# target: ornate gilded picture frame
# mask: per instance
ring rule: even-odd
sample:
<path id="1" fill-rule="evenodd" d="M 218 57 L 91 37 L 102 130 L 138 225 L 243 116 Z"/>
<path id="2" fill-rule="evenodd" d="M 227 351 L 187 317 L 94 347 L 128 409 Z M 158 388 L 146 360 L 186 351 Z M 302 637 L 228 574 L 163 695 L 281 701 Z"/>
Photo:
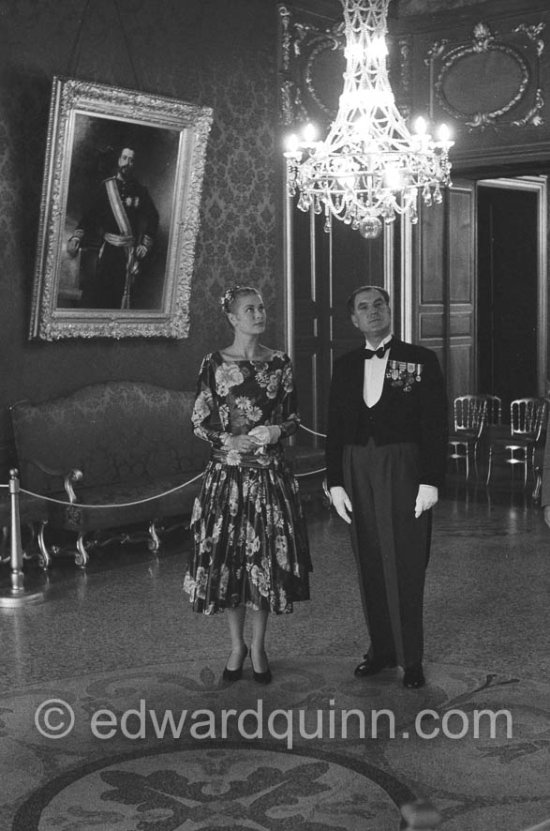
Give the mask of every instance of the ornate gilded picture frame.
<path id="1" fill-rule="evenodd" d="M 212 110 L 158 95 L 54 76 L 51 101 L 29 337 L 47 340 L 80 337 L 155 337 L 186 338 L 189 326 L 189 303 L 207 140 L 212 121 Z"/>

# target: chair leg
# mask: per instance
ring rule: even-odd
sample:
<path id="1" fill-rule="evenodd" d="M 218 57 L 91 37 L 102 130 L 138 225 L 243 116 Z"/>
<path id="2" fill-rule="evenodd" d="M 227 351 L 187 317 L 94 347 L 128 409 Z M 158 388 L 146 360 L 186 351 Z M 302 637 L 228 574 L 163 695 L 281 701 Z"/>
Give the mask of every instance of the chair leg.
<path id="1" fill-rule="evenodd" d="M 536 475 L 535 454 L 535 450 L 536 450 L 535 446 L 533 446 L 529 455 L 529 462 L 532 473 L 534 483 L 535 481 L 536 483 Z"/>
<path id="2" fill-rule="evenodd" d="M 39 555 L 38 560 L 40 567 L 46 570 L 51 566 L 52 556 L 45 542 L 45 529 L 48 521 L 42 521 L 37 532 L 37 537 L 39 549 Z"/>
<path id="3" fill-rule="evenodd" d="M 8 525 L 2 526 L 1 533 L 0 551 L 4 553 L 0 557 L 0 562 L 10 562 L 10 553 L 8 543 L 10 535 L 9 533 L 10 529 Z"/>
<path id="4" fill-rule="evenodd" d="M 83 532 L 79 532 L 76 544 L 75 560 L 75 564 L 81 568 L 85 568 L 89 560 L 89 556 L 86 547 L 85 539 L 85 535 Z"/>
<path id="5" fill-rule="evenodd" d="M 534 468 L 534 473 L 535 481 L 534 488 L 532 492 L 532 498 L 534 502 L 538 504 L 540 500 L 541 491 L 542 487 L 542 469 L 538 466 Z"/>
<path id="6" fill-rule="evenodd" d="M 488 464 L 488 468 L 486 482 L 487 486 L 490 482 L 491 473 L 492 469 L 492 459 L 493 451 L 491 446 L 489 449 Z"/>
<path id="7" fill-rule="evenodd" d="M 148 550 L 152 552 L 155 552 L 159 550 L 161 545 L 161 541 L 157 531 L 156 521 L 150 521 L 149 529 Z"/>
<path id="8" fill-rule="evenodd" d="M 474 468 L 476 480 L 479 478 L 478 461 L 478 454 L 477 443 L 476 443 L 473 448 L 473 456 Z"/>

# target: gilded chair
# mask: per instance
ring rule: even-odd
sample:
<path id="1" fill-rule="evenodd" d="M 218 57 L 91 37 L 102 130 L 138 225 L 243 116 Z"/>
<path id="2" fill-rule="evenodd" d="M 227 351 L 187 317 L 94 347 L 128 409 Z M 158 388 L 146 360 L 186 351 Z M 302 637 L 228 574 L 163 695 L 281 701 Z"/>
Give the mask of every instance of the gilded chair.
<path id="1" fill-rule="evenodd" d="M 448 440 L 449 446 L 449 458 L 457 461 L 464 460 L 466 480 L 469 478 L 470 466 L 470 459 L 473 459 L 475 470 L 477 476 L 477 460 L 479 443 L 487 421 L 488 403 L 486 396 L 476 395 L 465 395 L 456 397 L 453 402 L 454 428 Z"/>
<path id="2" fill-rule="evenodd" d="M 492 394 L 484 394 L 479 397 L 485 398 L 487 401 L 487 421 L 486 419 L 487 426 L 500 426 L 502 423 L 502 399 L 500 396 Z"/>
<path id="3" fill-rule="evenodd" d="M 487 477 L 486 484 L 490 482 L 495 456 L 499 455 L 503 457 L 505 462 L 513 467 L 520 464 L 523 469 L 524 486 L 526 485 L 530 469 L 534 479 L 536 479 L 535 462 L 535 454 L 546 428 L 547 414 L 547 400 L 533 396 L 514 400 L 510 403 L 510 433 L 507 437 L 497 438 L 490 441 Z"/>

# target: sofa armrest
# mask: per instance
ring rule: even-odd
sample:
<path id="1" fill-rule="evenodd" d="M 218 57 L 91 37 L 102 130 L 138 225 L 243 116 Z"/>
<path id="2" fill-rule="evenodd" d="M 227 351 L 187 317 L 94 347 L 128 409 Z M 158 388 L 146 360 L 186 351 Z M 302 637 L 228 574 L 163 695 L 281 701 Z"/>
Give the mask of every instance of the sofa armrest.
<path id="1" fill-rule="evenodd" d="M 77 501 L 77 497 L 73 487 L 71 483 L 82 481 L 83 477 L 82 471 L 74 467 L 64 478 L 64 488 L 67 495 L 71 504 L 75 503 Z"/>
<path id="2" fill-rule="evenodd" d="M 72 484 L 83 480 L 83 473 L 80 469 L 76 468 L 71 469 L 68 473 L 60 469 L 55 469 L 50 467 L 35 459 L 33 459 L 28 462 L 33 465 L 45 474 L 53 479 L 58 479 L 63 481 L 63 486 L 68 498 L 70 504 L 77 502 L 77 497 Z"/>

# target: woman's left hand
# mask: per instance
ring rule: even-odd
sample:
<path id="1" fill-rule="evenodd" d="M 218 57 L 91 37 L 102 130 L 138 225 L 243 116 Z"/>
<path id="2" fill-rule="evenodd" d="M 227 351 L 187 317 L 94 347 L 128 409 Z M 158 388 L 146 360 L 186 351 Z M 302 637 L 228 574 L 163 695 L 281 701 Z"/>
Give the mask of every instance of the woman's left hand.
<path id="1" fill-rule="evenodd" d="M 280 439 L 281 433 L 280 427 L 276 425 L 261 425 L 251 429 L 247 435 L 252 438 L 260 445 L 275 444 Z"/>

